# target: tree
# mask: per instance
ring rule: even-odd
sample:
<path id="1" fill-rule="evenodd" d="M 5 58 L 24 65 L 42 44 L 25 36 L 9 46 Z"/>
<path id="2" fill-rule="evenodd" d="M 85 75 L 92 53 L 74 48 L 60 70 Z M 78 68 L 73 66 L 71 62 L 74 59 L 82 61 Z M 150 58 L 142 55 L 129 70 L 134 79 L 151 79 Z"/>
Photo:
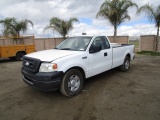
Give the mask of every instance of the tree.
<path id="1" fill-rule="evenodd" d="M 152 6 L 154 5 L 145 4 L 145 5 L 139 8 L 137 12 L 137 14 L 141 14 L 139 13 L 144 12 L 147 17 L 148 17 L 149 21 L 155 23 L 155 25 L 157 28 L 156 44 L 156 50 L 155 48 L 156 53 L 158 49 L 159 38 L 159 34 L 160 20 L 160 5 L 159 5 L 156 7 Z"/>
<path id="2" fill-rule="evenodd" d="M 2 30 L 3 35 L 6 36 L 10 34 L 11 32 L 10 27 L 12 23 L 15 19 L 16 18 L 5 18 L 4 20 L 0 20 L 0 24 L 2 24 L 4 28 L 4 30 Z"/>
<path id="3" fill-rule="evenodd" d="M 3 32 L 2 32 L 5 36 L 8 35 L 13 35 L 19 37 L 20 36 L 20 32 L 25 32 L 27 30 L 29 22 L 32 26 L 33 28 L 33 24 L 32 21 L 26 19 L 19 21 L 15 18 L 14 17 L 12 18 L 5 18 L 4 20 L 0 20 L 0 24 L 3 24 L 4 28 Z"/>
<path id="4" fill-rule="evenodd" d="M 105 0 L 103 4 L 101 6 L 96 16 L 98 18 L 100 16 L 104 18 L 110 22 L 114 27 L 114 41 L 116 42 L 117 31 L 117 27 L 126 20 L 128 20 L 126 19 L 130 20 L 130 16 L 128 14 L 128 10 L 130 7 L 134 7 L 138 8 L 137 4 L 133 2 L 130 0 Z"/>
<path id="5" fill-rule="evenodd" d="M 56 31 L 61 35 L 63 36 L 63 39 L 65 39 L 67 34 L 68 34 L 71 29 L 73 29 L 73 24 L 74 22 L 78 22 L 78 19 L 76 18 L 70 18 L 68 21 L 66 20 L 61 19 L 57 17 L 52 17 L 50 20 L 50 21 L 49 25 L 46 26 L 44 30 L 48 29 L 52 29 Z"/>

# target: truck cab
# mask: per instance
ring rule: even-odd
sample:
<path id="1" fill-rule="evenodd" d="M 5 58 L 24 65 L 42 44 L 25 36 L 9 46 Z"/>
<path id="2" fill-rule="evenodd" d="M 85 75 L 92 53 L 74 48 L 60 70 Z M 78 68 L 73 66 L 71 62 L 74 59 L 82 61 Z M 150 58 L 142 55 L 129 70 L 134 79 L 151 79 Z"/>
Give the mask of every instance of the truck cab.
<path id="1" fill-rule="evenodd" d="M 111 43 L 106 36 L 73 36 L 75 37 L 70 37 L 63 41 L 56 47 L 53 49 L 41 51 L 29 54 L 23 57 L 22 75 L 24 82 L 33 87 L 39 90 L 46 91 L 51 91 L 59 89 L 63 95 L 71 97 L 76 95 L 80 93 L 83 88 L 84 80 L 88 78 L 106 71 L 119 66 L 122 71 L 128 71 L 130 66 L 130 61 L 134 59 L 134 45 L 122 44 L 115 44 Z"/>

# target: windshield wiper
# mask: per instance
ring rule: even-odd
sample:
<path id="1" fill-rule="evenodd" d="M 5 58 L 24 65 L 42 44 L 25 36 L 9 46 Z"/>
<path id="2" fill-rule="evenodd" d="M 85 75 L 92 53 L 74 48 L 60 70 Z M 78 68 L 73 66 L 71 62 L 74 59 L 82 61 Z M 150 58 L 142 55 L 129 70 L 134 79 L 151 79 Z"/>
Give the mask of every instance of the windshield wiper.
<path id="1" fill-rule="evenodd" d="M 70 48 L 61 48 L 63 49 L 59 49 L 62 50 L 74 50 Z"/>

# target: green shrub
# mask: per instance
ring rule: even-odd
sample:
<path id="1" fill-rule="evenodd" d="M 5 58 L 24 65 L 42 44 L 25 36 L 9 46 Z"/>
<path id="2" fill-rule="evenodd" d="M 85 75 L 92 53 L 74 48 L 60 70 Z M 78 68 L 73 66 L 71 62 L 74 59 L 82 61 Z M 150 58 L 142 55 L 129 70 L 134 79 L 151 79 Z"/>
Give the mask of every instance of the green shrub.
<path id="1" fill-rule="evenodd" d="M 160 52 L 147 51 L 140 51 L 142 52 L 137 52 L 138 54 L 149 55 L 156 56 L 160 56 Z"/>

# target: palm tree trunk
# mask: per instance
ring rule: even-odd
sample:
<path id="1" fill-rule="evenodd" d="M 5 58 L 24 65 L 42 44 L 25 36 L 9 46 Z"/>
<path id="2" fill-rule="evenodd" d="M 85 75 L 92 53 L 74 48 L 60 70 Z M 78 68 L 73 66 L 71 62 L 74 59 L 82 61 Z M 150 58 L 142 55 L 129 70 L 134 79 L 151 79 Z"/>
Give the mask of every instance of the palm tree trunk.
<path id="1" fill-rule="evenodd" d="M 117 26 L 115 24 L 114 26 L 114 42 L 116 42 L 117 30 Z"/>
<path id="2" fill-rule="evenodd" d="M 63 35 L 63 40 L 65 40 L 65 35 Z"/>
<path id="3" fill-rule="evenodd" d="M 159 51 L 158 50 L 159 38 L 159 27 L 160 25 L 158 24 L 157 32 L 156 41 L 156 47 L 155 52 Z"/>
<path id="4" fill-rule="evenodd" d="M 19 31 L 18 33 L 17 31 L 16 40 L 15 38 L 16 43 L 16 45 L 18 41 L 17 41 L 20 35 Z"/>

